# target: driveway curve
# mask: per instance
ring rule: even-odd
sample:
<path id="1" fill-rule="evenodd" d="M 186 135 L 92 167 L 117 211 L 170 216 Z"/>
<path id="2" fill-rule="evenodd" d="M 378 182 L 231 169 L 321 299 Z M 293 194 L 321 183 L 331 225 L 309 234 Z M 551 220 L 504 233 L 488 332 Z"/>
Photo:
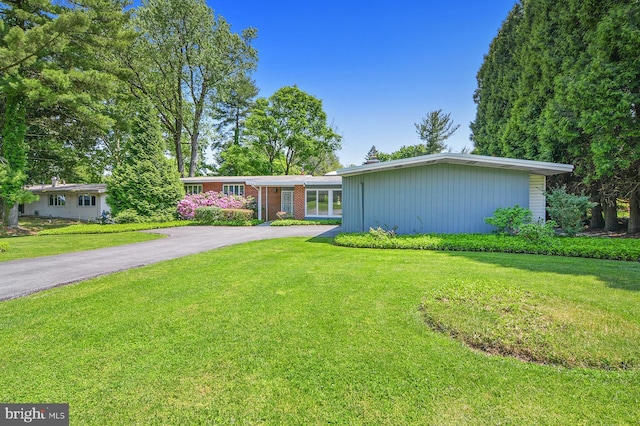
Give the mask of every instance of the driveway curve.
<path id="1" fill-rule="evenodd" d="M 0 301 L 19 297 L 51 288 L 85 280 L 103 275 L 164 261 L 235 244 L 258 240 L 291 237 L 302 237 L 335 236 L 340 230 L 339 226 L 302 226 L 280 227 L 263 226 L 247 227 L 211 227 L 205 226 L 183 227 L 144 231 L 166 234 L 168 238 L 113 247 L 28 259 L 0 262 Z"/>

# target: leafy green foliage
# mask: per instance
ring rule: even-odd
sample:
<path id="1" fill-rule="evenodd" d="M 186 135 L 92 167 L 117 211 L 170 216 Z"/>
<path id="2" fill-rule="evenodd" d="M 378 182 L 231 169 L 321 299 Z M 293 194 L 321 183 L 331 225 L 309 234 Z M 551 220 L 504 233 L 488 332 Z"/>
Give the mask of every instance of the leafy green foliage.
<path id="1" fill-rule="evenodd" d="M 205 119 L 214 103 L 238 104 L 239 100 L 228 99 L 234 96 L 231 92 L 239 89 L 238 79 L 256 68 L 257 55 L 251 44 L 257 32 L 249 27 L 240 34 L 232 33 L 230 24 L 220 16 L 216 17 L 213 10 L 202 0 L 149 0 L 138 9 L 134 23 L 140 34 L 132 50 L 122 53 L 122 59 L 129 69 L 128 77 L 134 94 L 139 98 L 151 102 L 158 112 L 164 129 L 171 137 L 179 175 L 185 175 L 185 157 L 188 158 L 188 176 L 194 176 L 199 172 L 200 156 L 205 147 L 199 139 L 207 132 Z"/>
<path id="2" fill-rule="evenodd" d="M 517 236 L 531 242 L 543 242 L 548 241 L 555 236 L 555 232 L 554 228 L 557 226 L 556 222 L 551 220 L 544 223 L 539 222 L 522 224 L 519 228 Z"/>
<path id="3" fill-rule="evenodd" d="M 194 218 L 198 222 L 202 224 L 213 224 L 219 222 L 251 222 L 255 211 L 248 209 L 224 209 L 217 207 L 204 206 L 196 208 Z"/>
<path id="4" fill-rule="evenodd" d="M 555 189 L 547 193 L 548 212 L 550 217 L 570 236 L 574 236 L 579 232 L 584 229 L 584 221 L 589 210 L 595 203 L 589 201 L 589 197 L 584 195 L 577 195 L 566 192 L 566 185 Z"/>
<path id="5" fill-rule="evenodd" d="M 490 155 L 575 164 L 574 174 L 564 181 L 571 188 L 589 188 L 591 198 L 601 203 L 605 216 L 603 225 L 600 210 L 593 215 L 593 225 L 612 231 L 617 225 L 615 198 L 628 198 L 637 192 L 637 171 L 640 164 L 638 125 L 640 98 L 640 67 L 637 53 L 640 49 L 640 12 L 635 1 L 594 1 L 570 0 L 562 2 L 551 0 L 531 0 L 517 3 L 509 14 L 491 45 L 477 76 L 478 84 L 473 100 L 478 104 L 476 118 L 471 125 L 476 154 Z M 631 214 L 628 227 L 630 233 L 640 229 L 640 207 Z"/>
<path id="6" fill-rule="evenodd" d="M 394 238 L 379 238 L 368 234 L 339 234 L 335 239 L 335 244 L 346 247 L 361 248 L 373 248 L 427 250 L 520 253 L 601 259 L 622 260 L 635 262 L 640 261 L 640 245 L 635 239 L 614 239 L 589 237 L 540 239 L 532 240 L 505 235 L 455 234 L 409 235 L 399 235 Z"/>
<path id="7" fill-rule="evenodd" d="M 497 228 L 497 232 L 505 234 L 514 235 L 518 234 L 520 228 L 523 224 L 531 222 L 532 218 L 532 213 L 529 209 L 520 207 L 519 204 L 511 207 L 501 208 L 496 209 L 493 216 L 484 219 L 484 222 Z"/>
<path id="8" fill-rule="evenodd" d="M 260 159 L 263 167 L 269 175 L 290 174 L 298 174 L 310 166 L 317 168 L 316 162 L 339 149 L 341 137 L 327 123 L 327 118 L 322 106 L 322 101 L 304 92 L 295 86 L 279 88 L 269 99 L 259 98 L 246 121 L 246 133 L 250 141 L 248 148 L 253 155 Z"/>
<path id="9" fill-rule="evenodd" d="M 303 225 L 301 226 L 310 225 L 340 225 L 342 220 L 338 219 L 333 219 L 311 220 L 306 220 L 284 219 L 280 219 L 271 222 L 270 226 L 296 226 Z"/>
<path id="10" fill-rule="evenodd" d="M 6 241 L 0 241 L 0 253 L 9 251 L 9 243 Z"/>
<path id="11" fill-rule="evenodd" d="M 115 166 L 112 175 L 107 182 L 108 201 L 115 219 L 125 210 L 133 210 L 139 216 L 146 218 L 153 218 L 159 215 L 164 217 L 168 217 L 174 214 L 178 202 L 184 195 L 184 189 L 178 173 L 164 154 L 162 135 L 153 108 L 146 104 L 141 104 L 139 112 L 135 118 L 131 138 L 126 145 L 121 161 Z"/>
<path id="12" fill-rule="evenodd" d="M 372 228 L 371 226 L 368 233 L 374 238 L 377 239 L 385 239 L 394 238 L 397 236 L 396 229 L 397 231 L 397 226 L 393 228 L 389 229 L 385 229 L 379 226 L 376 228 Z"/>

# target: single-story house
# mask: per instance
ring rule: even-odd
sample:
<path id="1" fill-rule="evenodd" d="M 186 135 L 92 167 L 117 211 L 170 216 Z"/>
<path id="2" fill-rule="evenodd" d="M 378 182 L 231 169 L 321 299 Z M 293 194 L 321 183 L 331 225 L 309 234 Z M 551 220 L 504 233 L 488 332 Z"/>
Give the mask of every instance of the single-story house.
<path id="1" fill-rule="evenodd" d="M 518 205 L 532 210 L 534 220 L 544 220 L 546 215 L 545 205 L 546 177 L 573 171 L 573 165 L 455 153 L 443 153 L 384 162 L 380 162 L 338 170 L 337 174 L 342 177 L 342 191 L 344 203 L 342 218 L 342 231 L 347 232 L 367 232 L 370 227 L 390 229 L 397 227 L 396 232 L 403 234 L 420 233 L 489 233 L 495 228 L 484 223 L 484 218 L 491 217 L 497 208 Z"/>
<path id="2" fill-rule="evenodd" d="M 253 197 L 257 200 L 258 217 L 266 221 L 277 219 L 276 212 L 283 211 L 298 220 L 307 219 L 338 218 L 342 217 L 342 178 L 334 174 L 321 176 L 298 175 L 278 176 L 215 176 L 182 178 L 187 193 L 196 193 L 212 191 Z"/>
<path id="3" fill-rule="evenodd" d="M 106 184 L 69 184 L 61 183 L 54 178 L 52 184 L 32 186 L 25 188 L 39 196 L 39 200 L 29 204 L 19 205 L 19 214 L 24 215 L 75 219 L 86 221 L 99 219 L 103 211 L 111 211 L 106 201 Z"/>

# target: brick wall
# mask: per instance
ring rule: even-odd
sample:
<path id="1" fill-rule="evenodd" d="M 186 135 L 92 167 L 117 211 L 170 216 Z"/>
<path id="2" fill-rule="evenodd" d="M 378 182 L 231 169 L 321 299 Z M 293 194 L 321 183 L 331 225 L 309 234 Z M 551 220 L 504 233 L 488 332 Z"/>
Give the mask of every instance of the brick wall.
<path id="1" fill-rule="evenodd" d="M 302 185 L 296 185 L 294 188 L 294 213 L 295 219 L 300 220 L 304 220 L 305 216 L 305 187 Z"/>

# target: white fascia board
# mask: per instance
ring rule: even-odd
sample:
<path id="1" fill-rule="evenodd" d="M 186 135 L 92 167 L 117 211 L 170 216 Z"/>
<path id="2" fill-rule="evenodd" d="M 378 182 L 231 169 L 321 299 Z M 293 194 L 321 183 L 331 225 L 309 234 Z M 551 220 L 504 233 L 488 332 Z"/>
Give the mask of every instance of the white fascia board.
<path id="1" fill-rule="evenodd" d="M 482 156 L 470 154 L 450 153 L 443 153 L 377 163 L 347 168 L 338 170 L 337 174 L 341 176 L 349 176 L 380 171 L 419 166 L 431 164 L 442 163 L 466 165 L 515 170 L 527 171 L 533 174 L 538 174 L 548 176 L 563 173 L 568 173 L 573 171 L 573 165 L 526 160 L 498 157 Z"/>

